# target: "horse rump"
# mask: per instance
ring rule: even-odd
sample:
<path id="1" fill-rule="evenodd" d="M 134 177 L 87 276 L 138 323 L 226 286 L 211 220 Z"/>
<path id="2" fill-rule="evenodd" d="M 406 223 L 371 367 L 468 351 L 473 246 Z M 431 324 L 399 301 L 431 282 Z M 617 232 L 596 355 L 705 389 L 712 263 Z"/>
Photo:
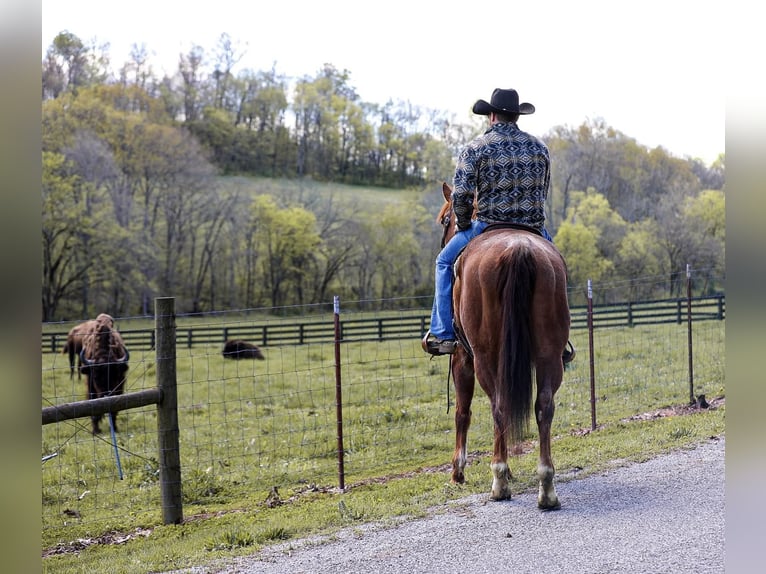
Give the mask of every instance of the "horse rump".
<path id="1" fill-rule="evenodd" d="M 259 348 L 253 344 L 242 340 L 238 340 L 227 340 L 224 345 L 222 353 L 224 358 L 239 360 L 240 359 L 253 359 L 264 360 L 265 357 Z"/>

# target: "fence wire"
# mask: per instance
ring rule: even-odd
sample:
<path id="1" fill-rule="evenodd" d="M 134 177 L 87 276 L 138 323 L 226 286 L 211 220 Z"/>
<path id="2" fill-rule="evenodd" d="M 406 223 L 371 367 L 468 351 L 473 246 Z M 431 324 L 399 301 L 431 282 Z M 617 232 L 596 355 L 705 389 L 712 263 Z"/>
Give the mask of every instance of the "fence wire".
<path id="1" fill-rule="evenodd" d="M 338 486 L 335 347 L 331 342 L 263 347 L 265 360 L 233 360 L 222 357 L 222 344 L 202 344 L 177 350 L 178 412 L 185 516 L 190 516 L 232 506 L 249 508 L 262 503 L 276 487 L 281 494 Z M 447 374 L 448 358 L 425 356 L 416 337 L 406 339 L 349 341 L 341 343 L 341 369 L 343 397 L 344 467 L 347 488 L 366 480 L 448 463 L 454 446 L 454 410 L 448 410 Z M 157 414 L 153 406 L 118 413 L 118 440 L 125 479 L 120 481 L 108 432 L 94 438 L 87 418 L 42 426 L 42 496 L 43 548 L 56 548 L 91 533 L 95 536 L 132 523 L 136 529 L 161 522 L 157 453 Z M 597 423 L 605 424 L 689 400 L 686 323 L 600 328 L 594 334 Z M 553 433 L 558 436 L 591 426 L 588 331 L 577 327 L 570 335 L 579 355 L 566 370 L 562 387 L 557 394 Z M 695 393 L 712 397 L 725 394 L 724 365 L 725 319 L 694 322 L 694 355 Z M 85 381 L 70 377 L 68 357 L 50 351 L 42 356 L 43 407 L 85 399 Z M 468 451 L 491 451 L 493 430 L 488 400 L 477 384 Z M 154 351 L 132 351 L 126 393 L 155 386 Z M 237 328 L 269 319 L 233 313 L 216 315 L 215 321 Z M 210 317 L 177 317 L 186 329 L 210 327 Z M 118 327 L 130 322 L 117 319 Z"/>

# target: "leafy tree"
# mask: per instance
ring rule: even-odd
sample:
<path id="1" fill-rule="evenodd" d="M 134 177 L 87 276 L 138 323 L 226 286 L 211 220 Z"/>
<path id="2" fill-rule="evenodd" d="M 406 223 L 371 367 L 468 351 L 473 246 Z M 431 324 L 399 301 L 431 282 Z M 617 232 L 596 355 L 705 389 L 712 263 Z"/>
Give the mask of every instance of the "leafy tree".
<path id="1" fill-rule="evenodd" d="M 99 221 L 102 234 L 106 227 L 106 222 L 113 219 L 108 205 L 109 199 L 104 192 L 119 176 L 119 171 L 116 166 L 111 152 L 102 140 L 89 131 L 84 130 L 76 133 L 71 145 L 65 148 L 64 152 L 73 173 L 77 174 L 83 185 L 79 186 L 79 201 L 82 205 L 84 216 L 90 221 Z M 85 269 L 80 280 L 82 303 L 82 316 L 86 315 L 89 308 L 93 302 L 91 298 L 91 282 L 97 278 L 103 281 L 106 266 L 101 263 L 106 251 L 104 245 L 109 245 L 111 234 L 98 237 L 82 229 L 78 249 L 79 257 L 91 263 Z"/>
<path id="2" fill-rule="evenodd" d="M 202 110 L 205 104 L 202 99 L 202 95 L 204 88 L 203 81 L 204 49 L 200 46 L 194 45 L 187 54 L 181 54 L 179 58 L 178 73 L 181 80 L 181 90 L 183 98 L 183 108 L 185 121 L 189 122 L 193 122 L 199 119 Z"/>
<path id="3" fill-rule="evenodd" d="M 432 217 L 421 206 L 403 203 L 387 205 L 380 214 L 370 214 L 365 218 L 364 225 L 370 240 L 369 251 L 363 255 L 368 259 L 365 268 L 370 280 L 375 279 L 375 284 L 376 292 L 368 294 L 378 298 L 388 298 L 405 296 L 413 294 L 415 286 L 429 276 L 431 269 L 422 267 L 421 248 L 415 231 L 428 225 Z"/>
<path id="4" fill-rule="evenodd" d="M 575 292 L 585 296 L 588 278 L 595 283 L 599 281 L 610 272 L 613 267 L 613 263 L 603 257 L 598 247 L 598 235 L 595 230 L 581 223 L 574 223 L 566 220 L 560 227 L 554 238 L 554 242 L 566 259 L 568 271 L 569 287 Z"/>
<path id="5" fill-rule="evenodd" d="M 650 150 L 608 125 L 601 118 L 583 124 L 575 129 L 559 126 L 545 136 L 552 157 L 552 189 L 548 219 L 552 230 L 564 219 L 571 204 L 572 191 L 593 188 L 603 195 L 615 211 L 619 213 L 626 222 L 633 222 L 655 216 L 661 198 L 678 191 L 686 195 L 695 195 L 701 188 L 700 178 L 692 170 L 693 162 L 676 158 L 660 147 Z"/>
<path id="6" fill-rule="evenodd" d="M 242 58 L 246 52 L 239 46 L 239 42 L 233 40 L 228 33 L 222 33 L 219 38 L 217 46 L 213 56 L 214 60 L 214 70 L 212 75 L 214 83 L 214 100 L 213 107 L 230 111 L 236 109 L 239 99 L 235 96 L 233 68 Z"/>
<path id="7" fill-rule="evenodd" d="M 621 277 L 629 277 L 635 279 L 629 282 L 629 291 L 621 297 L 630 300 L 650 299 L 655 296 L 654 289 L 657 283 L 656 277 L 660 275 L 662 267 L 660 263 L 662 256 L 657 238 L 658 230 L 656 222 L 652 220 L 645 220 L 628 225 L 629 229 L 620 243 L 616 255 L 615 265 Z"/>
<path id="8" fill-rule="evenodd" d="M 145 43 L 140 45 L 134 43 L 131 48 L 130 55 L 130 60 L 121 67 L 120 72 L 120 80 L 123 86 L 127 87 L 131 85 L 141 90 L 147 90 L 149 82 L 153 75 L 149 59 L 148 49 Z M 128 77 L 132 75 L 132 80 Z"/>
<path id="9" fill-rule="evenodd" d="M 626 231 L 627 224 L 619 214 L 612 209 L 606 197 L 590 188 L 587 192 L 572 192 L 572 203 L 567 215 L 567 220 L 583 225 L 590 230 L 595 238 L 598 250 L 606 260 L 613 260 L 617 249 Z"/>
<path id="10" fill-rule="evenodd" d="M 575 129 L 559 126 L 543 138 L 548 145 L 551 156 L 551 180 L 553 189 L 551 195 L 552 211 L 548 219 L 552 230 L 556 229 L 559 223 L 565 219 L 570 205 L 570 194 L 576 190 L 584 190 L 592 188 L 604 193 L 612 187 L 613 177 L 610 166 L 616 165 L 615 160 L 617 145 L 624 138 L 623 134 L 611 127 L 601 118 L 585 122 Z"/>
<path id="11" fill-rule="evenodd" d="M 688 197 L 685 202 L 684 211 L 686 216 L 692 220 L 692 226 L 697 229 L 704 235 L 718 240 L 724 243 L 726 234 L 725 225 L 726 218 L 725 197 L 723 191 L 717 190 L 705 190 L 695 197 Z"/>
<path id="12" fill-rule="evenodd" d="M 332 194 L 325 198 L 314 195 L 310 196 L 309 200 L 303 203 L 303 207 L 315 214 L 317 219 L 317 229 L 321 242 L 317 247 L 314 257 L 306 262 L 308 266 L 306 280 L 310 287 L 310 301 L 319 302 L 328 301 L 331 295 L 337 294 L 345 297 L 349 293 L 349 289 L 339 277 L 343 269 L 351 264 L 359 254 L 360 228 L 359 220 L 364 216 L 357 201 L 343 202 Z"/>
<path id="13" fill-rule="evenodd" d="M 89 51 L 80 38 L 70 32 L 64 31 L 56 36 L 48 50 L 43 65 L 43 99 L 51 99 L 57 97 L 66 90 L 75 91 L 80 87 L 88 85 L 93 76 L 90 64 Z"/>
<path id="14" fill-rule="evenodd" d="M 662 262 L 662 271 L 668 279 L 670 297 L 683 295 L 683 289 L 686 265 L 693 262 L 699 242 L 699 235 L 689 224 L 682 209 L 684 201 L 684 195 L 680 189 L 664 197 L 660 200 L 658 212 L 656 219 L 658 226 L 658 241 L 664 255 Z"/>
<path id="15" fill-rule="evenodd" d="M 211 151 L 211 160 L 222 169 L 223 173 L 230 174 L 239 172 L 242 166 L 235 154 L 236 150 L 235 144 L 237 140 L 237 129 L 231 122 L 224 110 L 207 107 L 203 112 L 203 120 L 196 122 L 188 122 L 188 127 L 190 131 L 204 147 Z"/>
<path id="16" fill-rule="evenodd" d="M 239 166 L 240 171 L 275 177 L 294 173 L 295 165 L 295 156 L 290 141 L 290 135 L 284 123 L 284 117 L 288 108 L 286 79 L 273 70 L 257 73 L 247 70 L 237 78 L 242 87 L 234 124 L 241 128 L 235 145 L 237 149 L 243 150 Z"/>
<path id="17" fill-rule="evenodd" d="M 694 159 L 690 160 L 690 168 L 695 175 L 699 178 L 700 184 L 703 189 L 708 189 L 723 190 L 725 183 L 725 154 L 721 153 L 711 165 L 707 167 L 700 159 Z"/>
<path id="18" fill-rule="evenodd" d="M 449 148 L 444 141 L 432 138 L 427 141 L 423 150 L 423 165 L 426 182 L 431 183 L 438 183 L 443 181 L 447 181 L 451 182 L 454 171 L 454 164 Z"/>
<path id="19" fill-rule="evenodd" d="M 718 190 L 705 190 L 695 197 L 686 198 L 682 211 L 686 227 L 692 231 L 694 246 L 687 262 L 697 270 L 696 276 L 701 276 L 703 281 L 702 292 L 706 294 L 715 290 L 718 285 L 716 278 L 720 278 L 723 274 L 725 269 L 725 197 L 723 192 Z"/>
<path id="20" fill-rule="evenodd" d="M 43 321 L 53 320 L 63 299 L 70 294 L 77 282 L 86 272 L 88 265 L 77 257 L 76 247 L 79 243 L 80 233 L 87 232 L 83 206 L 75 197 L 79 178 L 68 171 L 64 154 L 43 151 L 42 158 L 42 315 Z"/>
<path id="21" fill-rule="evenodd" d="M 321 240 L 316 230 L 316 219 L 314 214 L 300 207 L 278 208 L 273 196 L 263 195 L 255 198 L 252 208 L 254 221 L 258 223 L 257 242 L 262 253 L 261 263 L 266 290 L 269 296 L 271 306 L 277 307 L 294 302 L 300 304 L 305 303 L 303 296 L 306 280 L 306 263 L 313 258 L 315 251 Z M 288 298 L 289 288 L 293 289 L 293 298 Z"/>

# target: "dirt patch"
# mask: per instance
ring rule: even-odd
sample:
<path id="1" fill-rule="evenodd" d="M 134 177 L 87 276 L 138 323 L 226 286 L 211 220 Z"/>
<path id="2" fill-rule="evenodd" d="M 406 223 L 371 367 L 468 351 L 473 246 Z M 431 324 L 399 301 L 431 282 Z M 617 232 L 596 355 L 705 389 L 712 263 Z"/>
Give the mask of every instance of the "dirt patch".
<path id="1" fill-rule="evenodd" d="M 101 544 L 115 545 L 122 544 L 134 539 L 142 537 L 148 537 L 151 533 L 153 529 L 148 529 L 136 528 L 133 532 L 127 533 L 113 531 L 94 538 L 79 538 L 73 541 L 60 543 L 53 547 L 45 550 L 41 553 L 43 558 L 55 555 L 63 554 L 78 553 L 92 545 Z"/>
<path id="2" fill-rule="evenodd" d="M 685 405 L 664 407 L 658 410 L 635 415 L 621 420 L 625 422 L 652 420 L 665 417 L 685 415 L 689 415 L 708 410 L 714 410 L 725 404 L 725 396 L 719 396 L 707 401 L 705 395 L 700 395 L 697 399 L 695 403 Z"/>

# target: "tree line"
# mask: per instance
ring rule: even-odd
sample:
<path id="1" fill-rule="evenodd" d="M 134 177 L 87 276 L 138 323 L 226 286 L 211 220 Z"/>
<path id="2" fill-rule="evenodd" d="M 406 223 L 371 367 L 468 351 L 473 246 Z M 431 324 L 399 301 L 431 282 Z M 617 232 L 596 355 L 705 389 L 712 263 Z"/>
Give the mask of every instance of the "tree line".
<path id="1" fill-rule="evenodd" d="M 434 257 L 440 235 L 433 219 L 440 202 L 440 181 L 450 181 L 457 151 L 484 127 L 480 122 L 462 124 L 443 112 L 396 101 L 382 105 L 362 102 L 350 82 L 350 73 L 327 64 L 314 75 L 291 82 L 275 70 L 234 72 L 242 53 L 225 33 L 210 55 L 198 45 L 180 56 L 175 75 L 155 76 L 144 48 L 134 47 L 130 60 L 113 75 L 106 47 L 89 46 L 67 31 L 57 35 L 42 62 L 42 167 L 42 317 L 47 321 L 86 317 L 105 309 L 116 315 L 149 314 L 156 295 L 176 295 L 180 312 L 201 312 L 219 309 L 287 306 L 328 301 L 335 293 L 350 301 L 431 295 Z M 722 287 L 725 236 L 724 155 L 708 167 L 698 159 L 674 157 L 662 148 L 648 149 L 596 118 L 573 128 L 560 125 L 542 137 L 550 147 L 553 166 L 546 224 L 567 260 L 573 288 L 581 288 L 587 280 L 616 282 L 639 277 L 666 277 L 665 293 L 652 293 L 658 283 L 635 281 L 607 297 L 677 296 L 685 264 L 692 264 L 702 277 L 698 290 L 706 294 Z"/>

